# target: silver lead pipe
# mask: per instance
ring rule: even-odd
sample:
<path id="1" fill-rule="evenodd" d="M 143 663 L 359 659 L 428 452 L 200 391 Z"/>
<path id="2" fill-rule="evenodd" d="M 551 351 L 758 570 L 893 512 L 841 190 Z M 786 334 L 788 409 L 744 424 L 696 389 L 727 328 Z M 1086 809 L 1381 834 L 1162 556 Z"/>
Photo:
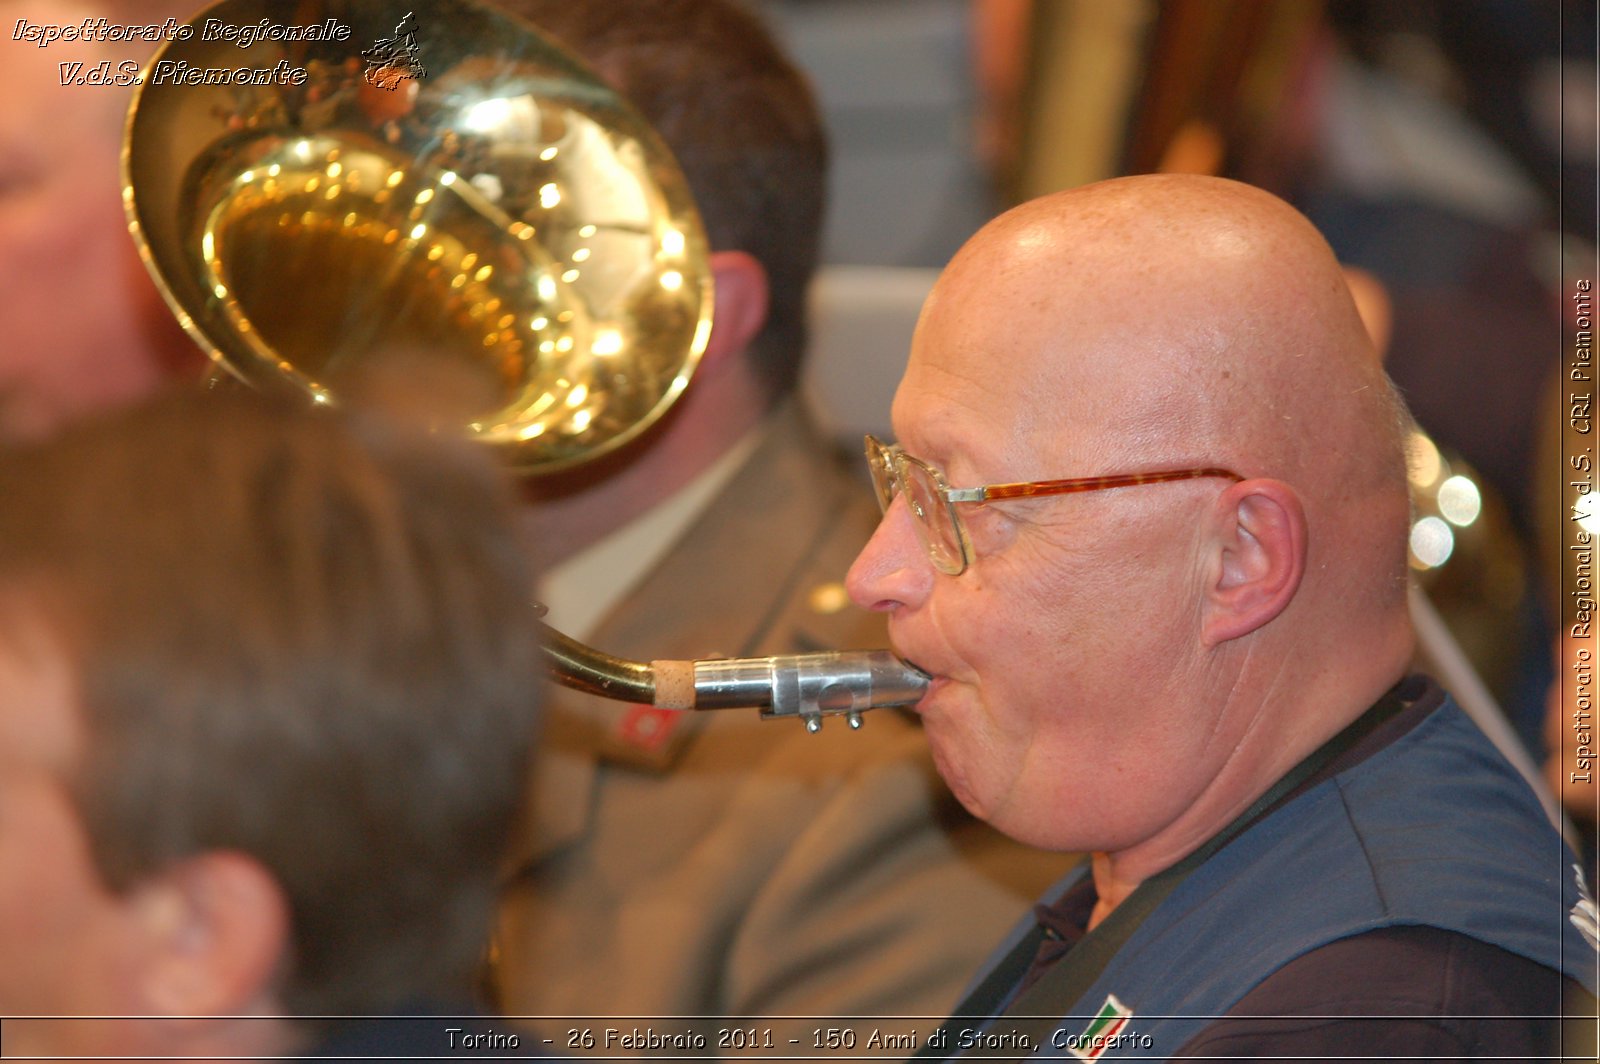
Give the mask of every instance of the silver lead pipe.
<path id="1" fill-rule="evenodd" d="M 843 714 L 853 729 L 861 727 L 861 713 L 872 708 L 912 705 L 921 698 L 929 683 L 928 676 L 886 650 L 840 651 L 746 659 L 704 660 L 689 662 L 651 662 L 656 678 L 655 705 L 676 708 L 711 709 L 759 706 L 763 718 L 799 717 L 811 733 L 820 729 L 822 716 Z"/>
<path id="2" fill-rule="evenodd" d="M 763 718 L 799 718 L 812 733 L 820 729 L 822 716 L 844 715 L 852 728 L 859 728 L 863 711 L 874 708 L 911 705 L 920 700 L 930 681 L 925 673 L 886 650 L 839 651 L 757 658 L 684 661 L 660 660 L 645 664 L 617 658 L 580 643 L 545 625 L 543 647 L 553 678 L 563 685 L 604 697 L 682 710 L 759 708 Z"/>

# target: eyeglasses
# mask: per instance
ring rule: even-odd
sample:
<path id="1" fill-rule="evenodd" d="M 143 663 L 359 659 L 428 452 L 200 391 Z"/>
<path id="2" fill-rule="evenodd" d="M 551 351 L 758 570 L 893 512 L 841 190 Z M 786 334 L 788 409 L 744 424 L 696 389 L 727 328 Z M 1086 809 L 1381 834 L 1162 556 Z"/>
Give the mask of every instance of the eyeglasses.
<path id="1" fill-rule="evenodd" d="M 1199 478 L 1218 477 L 1237 482 L 1245 478 L 1225 468 L 1209 467 L 1069 479 L 999 484 L 967 488 L 950 488 L 941 473 L 928 463 L 905 453 L 899 445 L 886 445 L 869 434 L 865 438 L 865 453 L 880 506 L 886 513 L 897 494 L 904 494 L 919 536 L 934 566 L 943 573 L 959 576 L 971 562 L 971 544 L 957 509 L 958 504 L 1067 494 Z"/>

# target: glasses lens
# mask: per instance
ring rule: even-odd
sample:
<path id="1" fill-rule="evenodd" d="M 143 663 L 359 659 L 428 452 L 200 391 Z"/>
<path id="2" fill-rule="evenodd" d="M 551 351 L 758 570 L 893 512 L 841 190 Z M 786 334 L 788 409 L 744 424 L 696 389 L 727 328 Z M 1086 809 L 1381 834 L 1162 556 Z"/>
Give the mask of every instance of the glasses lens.
<path id="1" fill-rule="evenodd" d="M 942 496 L 931 470 L 915 460 L 904 460 L 900 463 L 901 477 L 908 504 L 931 560 L 939 570 L 953 575 L 965 568 L 959 530 L 951 507 Z"/>
<path id="2" fill-rule="evenodd" d="M 887 511 L 897 490 L 890 451 L 882 443 L 869 434 L 865 439 L 865 455 L 876 496 L 882 511 Z"/>

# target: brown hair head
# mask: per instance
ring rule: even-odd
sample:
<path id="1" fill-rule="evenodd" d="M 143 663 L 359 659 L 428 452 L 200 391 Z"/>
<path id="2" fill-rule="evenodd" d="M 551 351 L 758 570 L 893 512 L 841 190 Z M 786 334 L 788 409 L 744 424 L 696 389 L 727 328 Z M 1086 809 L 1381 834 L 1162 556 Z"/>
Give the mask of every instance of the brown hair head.
<path id="1" fill-rule="evenodd" d="M 749 354 L 773 396 L 785 393 L 796 378 L 805 341 L 805 296 L 817 260 L 826 190 L 827 144 L 810 88 L 757 17 L 730 0 L 497 0 L 497 5 L 545 30 L 587 62 L 635 107 L 665 141 L 681 165 L 702 216 L 712 250 L 745 250 L 762 264 L 770 281 L 770 317 Z"/>
<path id="2" fill-rule="evenodd" d="M 292 913 L 292 952 L 278 999 L 290 1014 L 379 1013 L 419 996 L 464 993 L 486 937 L 499 855 L 522 790 L 541 676 L 529 568 L 508 484 L 480 455 L 373 420 L 323 411 L 285 409 L 254 398 L 182 394 L 87 426 L 30 450 L 0 453 L 0 602 L 57 633 L 76 671 L 85 745 L 69 783 L 106 883 L 123 890 L 176 859 L 210 850 L 239 850 L 258 860 L 282 886 Z"/>

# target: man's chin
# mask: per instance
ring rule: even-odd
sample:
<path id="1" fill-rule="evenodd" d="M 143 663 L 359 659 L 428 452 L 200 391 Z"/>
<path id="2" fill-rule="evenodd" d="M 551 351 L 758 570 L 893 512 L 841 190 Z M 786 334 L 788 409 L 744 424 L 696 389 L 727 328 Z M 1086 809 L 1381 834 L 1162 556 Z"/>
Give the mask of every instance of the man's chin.
<path id="1" fill-rule="evenodd" d="M 934 730 L 928 729 L 930 751 L 935 767 L 941 778 L 957 800 L 970 814 L 980 819 L 986 819 L 983 805 L 978 799 L 959 760 L 951 756 L 945 743 L 941 742 Z"/>

